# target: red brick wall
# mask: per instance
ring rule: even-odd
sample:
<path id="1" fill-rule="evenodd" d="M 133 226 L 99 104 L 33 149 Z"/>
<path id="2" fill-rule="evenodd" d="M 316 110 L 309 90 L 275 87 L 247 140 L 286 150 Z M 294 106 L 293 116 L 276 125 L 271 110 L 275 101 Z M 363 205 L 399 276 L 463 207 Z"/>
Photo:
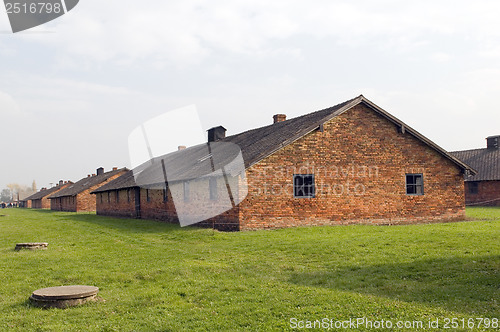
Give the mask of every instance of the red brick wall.
<path id="1" fill-rule="evenodd" d="M 178 222 L 172 197 L 170 191 L 168 193 L 167 201 L 164 201 L 164 195 L 163 190 L 159 190 L 140 188 L 141 218 L 148 219 L 153 219 L 176 223 Z M 149 200 L 147 199 L 149 194 Z"/>
<path id="2" fill-rule="evenodd" d="M 41 208 L 44 209 L 50 209 L 50 201 L 47 197 L 43 197 L 41 200 Z"/>
<path id="3" fill-rule="evenodd" d="M 307 225 L 319 225 L 361 223 L 387 224 L 408 223 L 422 220 L 463 218 L 465 214 L 463 174 L 453 163 L 409 134 L 399 133 L 395 125 L 363 105 L 359 105 L 326 123 L 323 132 L 316 130 L 251 167 L 247 172 L 249 194 L 239 207 L 240 229 L 274 228 Z M 315 174 L 316 194 L 315 198 L 293 198 L 293 174 Z M 422 173 L 424 178 L 424 196 L 410 196 L 406 194 L 406 173 Z"/>
<path id="4" fill-rule="evenodd" d="M 74 196 L 63 196 L 65 197 L 60 197 L 53 199 L 51 199 L 51 210 L 61 211 L 72 212 L 76 212 L 76 197 Z"/>
<path id="5" fill-rule="evenodd" d="M 50 209 L 51 207 L 51 203 L 49 199 L 47 198 L 51 195 L 48 195 L 38 200 L 32 200 L 31 202 L 32 208 L 41 209 Z M 50 194 L 52 195 L 56 193 L 70 185 L 72 183 L 68 183 L 61 185 L 58 190 L 57 190 Z"/>
<path id="6" fill-rule="evenodd" d="M 104 215 L 121 217 L 136 218 L 135 201 L 135 192 L 133 188 L 129 188 L 131 189 L 127 189 L 116 191 L 112 191 L 101 193 L 96 194 L 96 210 L 98 215 Z M 119 195 L 118 202 L 116 197 L 117 193 Z"/>
<path id="7" fill-rule="evenodd" d="M 477 193 L 471 193 L 470 190 L 471 182 L 466 182 L 465 194 L 466 204 L 468 205 L 491 206 L 500 206 L 500 181 L 479 181 L 478 184 Z"/>
<path id="8" fill-rule="evenodd" d="M 43 204 L 42 199 L 39 199 L 35 200 L 31 200 L 27 202 L 31 202 L 31 208 L 36 209 L 42 209 Z M 50 206 L 50 202 L 46 202 L 49 203 L 49 208 Z"/>
<path id="9" fill-rule="evenodd" d="M 99 188 L 109 182 L 124 174 L 126 171 L 121 171 L 108 179 L 79 193 L 74 197 L 67 196 L 56 199 L 52 199 L 51 206 L 51 210 L 56 210 L 72 212 L 92 212 L 96 211 L 96 196 L 89 193 Z"/>
<path id="10" fill-rule="evenodd" d="M 460 169 L 448 159 L 407 133 L 400 133 L 396 126 L 364 105 L 359 105 L 324 124 L 323 131 L 316 130 L 247 169 L 248 197 L 237 207 L 197 225 L 227 230 L 244 230 L 298 226 L 349 224 L 358 223 L 381 224 L 393 224 L 460 219 L 465 218 L 464 181 Z M 141 208 L 142 218 L 148 218 L 175 221 L 175 209 L 170 195 L 167 203 L 163 202 L 162 190 L 156 191 L 150 190 L 150 202 L 146 198 L 146 189 L 141 189 Z M 315 174 L 316 194 L 315 198 L 293 198 L 293 174 Z M 406 173 L 422 173 L 424 180 L 424 196 L 406 195 Z M 206 184 L 201 181 L 191 187 L 192 194 Z M 107 211 L 122 209 L 118 207 L 109 207 Z M 199 192 L 208 193 L 206 188 Z"/>

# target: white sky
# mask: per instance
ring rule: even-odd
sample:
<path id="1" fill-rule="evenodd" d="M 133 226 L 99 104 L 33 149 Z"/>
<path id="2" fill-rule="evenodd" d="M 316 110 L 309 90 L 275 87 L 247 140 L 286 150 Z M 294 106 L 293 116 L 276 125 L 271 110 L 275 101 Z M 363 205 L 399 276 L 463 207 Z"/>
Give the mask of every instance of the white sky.
<path id="1" fill-rule="evenodd" d="M 228 135 L 271 123 L 273 114 L 286 113 L 289 118 L 331 106 L 362 94 L 449 151 L 485 147 L 485 137 L 500 134 L 500 111 L 497 98 L 500 93 L 500 1 L 294 1 L 277 1 L 251 0 L 246 1 L 82 0 L 70 13 L 47 24 L 22 33 L 12 34 L 4 8 L 0 12 L 0 137 L 1 143 L 0 188 L 12 182 L 30 185 L 34 178 L 40 188 L 62 179 L 77 181 L 101 166 L 105 168 L 129 166 L 127 140 L 131 131 L 146 120 L 187 105 L 196 105 L 204 130 L 220 124 L 228 129 Z"/>

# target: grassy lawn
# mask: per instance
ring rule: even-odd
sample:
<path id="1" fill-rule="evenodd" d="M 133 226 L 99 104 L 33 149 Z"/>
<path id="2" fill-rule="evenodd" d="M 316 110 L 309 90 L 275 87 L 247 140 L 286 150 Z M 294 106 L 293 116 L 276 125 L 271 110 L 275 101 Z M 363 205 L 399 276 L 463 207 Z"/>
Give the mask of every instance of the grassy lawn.
<path id="1" fill-rule="evenodd" d="M 445 318 L 500 318 L 500 208 L 468 208 L 468 216 L 477 220 L 467 222 L 402 226 L 347 226 L 304 228 L 236 233 L 222 233 L 206 229 L 186 228 L 150 221 L 107 218 L 93 215 L 17 209 L 0 209 L 0 249 L 0 330 L 37 331 L 187 331 L 291 330 L 291 318 L 310 321 L 326 318 L 343 321 L 362 317 L 374 321 L 422 321 L 428 331 L 428 321 L 439 319 L 440 331 L 444 328 Z M 64 310 L 35 308 L 29 304 L 28 297 L 35 289 L 72 284 L 94 285 L 99 287 L 103 301 Z M 17 242 L 49 242 L 49 249 L 41 251 L 13 251 Z M 356 330 L 377 330 L 360 327 Z"/>

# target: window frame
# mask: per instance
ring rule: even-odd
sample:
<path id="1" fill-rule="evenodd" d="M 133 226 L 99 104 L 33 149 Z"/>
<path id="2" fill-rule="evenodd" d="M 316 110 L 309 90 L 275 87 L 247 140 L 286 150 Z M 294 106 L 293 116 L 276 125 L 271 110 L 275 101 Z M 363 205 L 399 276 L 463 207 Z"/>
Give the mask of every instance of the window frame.
<path id="1" fill-rule="evenodd" d="M 467 187 L 468 187 L 468 191 L 467 189 L 468 194 L 476 195 L 479 194 L 479 181 L 470 181 Z"/>
<path id="2" fill-rule="evenodd" d="M 314 174 L 294 174 L 293 177 L 293 197 L 296 198 L 315 198 L 316 196 L 315 183 L 315 178 Z M 298 179 L 300 178 L 302 179 L 302 183 L 299 188 L 297 188 L 296 179 Z M 312 184 L 305 184 L 305 178 L 309 178 L 309 176 L 312 180 Z M 301 187 L 304 194 L 302 195 L 298 195 L 298 191 L 301 190 Z M 306 195 L 304 190 L 305 188 L 309 188 L 308 194 Z M 312 193 L 311 191 L 312 188 Z"/>
<path id="3" fill-rule="evenodd" d="M 424 177 L 423 173 L 406 173 L 405 176 L 405 187 L 406 195 L 411 196 L 421 196 L 425 195 L 424 184 Z M 409 177 L 414 177 L 414 183 L 409 183 L 408 180 Z M 414 188 L 414 192 L 409 192 L 408 188 L 410 188 L 412 187 Z M 418 184 L 418 178 L 419 176 L 421 180 L 421 184 Z M 421 187 L 421 192 L 417 192 L 419 187 Z"/>

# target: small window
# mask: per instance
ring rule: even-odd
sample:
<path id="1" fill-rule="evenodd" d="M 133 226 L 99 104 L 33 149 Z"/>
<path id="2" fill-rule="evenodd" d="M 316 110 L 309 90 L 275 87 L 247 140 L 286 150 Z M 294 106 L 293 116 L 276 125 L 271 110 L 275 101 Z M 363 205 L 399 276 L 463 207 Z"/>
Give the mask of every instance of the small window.
<path id="1" fill-rule="evenodd" d="M 479 190 L 479 183 L 477 182 L 468 182 L 468 193 L 471 194 L 478 194 Z"/>
<path id="2" fill-rule="evenodd" d="M 119 203 L 119 192 L 117 189 L 116 194 L 116 203 Z"/>
<path id="3" fill-rule="evenodd" d="M 210 178 L 209 181 L 209 187 L 210 199 L 213 200 L 217 200 L 217 179 L 215 178 Z"/>
<path id="4" fill-rule="evenodd" d="M 127 189 L 127 202 L 130 202 L 130 189 Z"/>
<path id="5" fill-rule="evenodd" d="M 424 193 L 423 178 L 423 174 L 406 174 L 406 191 L 407 195 L 423 195 Z"/>
<path id="6" fill-rule="evenodd" d="M 151 201 L 150 192 L 150 190 L 148 189 L 146 189 L 146 201 L 149 202 Z"/>
<path id="7" fill-rule="evenodd" d="M 311 198 L 315 197 L 315 193 L 314 174 L 295 174 L 293 179 L 294 181 L 294 197 L 299 198 Z"/>
<path id="8" fill-rule="evenodd" d="M 183 182 L 184 201 L 187 202 L 190 200 L 190 193 L 189 182 L 185 181 L 186 182 Z"/>
<path id="9" fill-rule="evenodd" d="M 110 192 L 109 191 L 107 192 L 108 196 L 108 202 L 109 204 L 111 200 L 110 199 Z"/>
<path id="10" fill-rule="evenodd" d="M 100 198 L 100 202 L 102 205 L 103 201 L 103 195 L 105 194 L 101 193 L 99 194 Z"/>

